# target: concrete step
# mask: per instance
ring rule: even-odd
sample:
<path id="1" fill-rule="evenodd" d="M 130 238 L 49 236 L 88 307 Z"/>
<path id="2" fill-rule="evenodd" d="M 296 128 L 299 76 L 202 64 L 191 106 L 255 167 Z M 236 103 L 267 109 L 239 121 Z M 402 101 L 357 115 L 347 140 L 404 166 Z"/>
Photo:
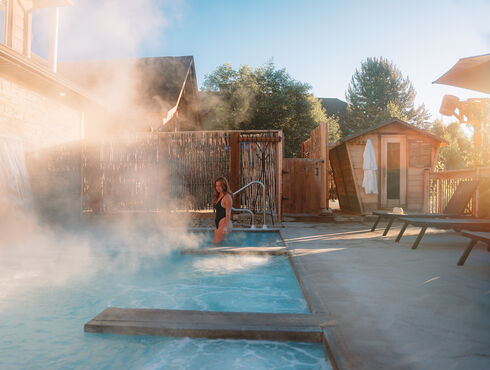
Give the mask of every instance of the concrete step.
<path id="1" fill-rule="evenodd" d="M 325 313 L 311 314 L 282 314 L 238 312 L 193 311 L 189 310 L 144 309 L 108 308 L 84 325 L 84 331 L 91 333 L 108 333 L 130 335 L 170 336 L 179 337 L 198 337 L 214 339 L 237 339 L 260 340 L 297 341 L 304 342 L 322 342 L 322 328 L 329 326 L 328 318 Z"/>

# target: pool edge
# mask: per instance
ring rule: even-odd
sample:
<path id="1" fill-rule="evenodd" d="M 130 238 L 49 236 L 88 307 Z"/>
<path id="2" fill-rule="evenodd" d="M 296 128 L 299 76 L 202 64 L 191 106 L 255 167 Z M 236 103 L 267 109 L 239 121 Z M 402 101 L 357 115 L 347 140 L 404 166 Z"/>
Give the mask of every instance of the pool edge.
<path id="1" fill-rule="evenodd" d="M 295 274 L 297 280 L 301 288 L 311 314 L 318 313 L 324 313 L 329 315 L 328 311 L 324 305 L 319 302 L 313 302 L 309 292 L 302 280 L 301 275 L 294 261 L 294 257 L 291 252 L 289 246 L 287 242 L 284 238 L 280 230 L 278 230 L 281 239 L 286 249 L 289 261 Z M 331 337 L 331 334 L 326 331 L 328 330 L 324 329 L 322 331 L 322 340 L 321 342 L 324 348 L 327 357 L 331 365 L 334 370 L 340 370 L 339 363 L 337 360 L 337 356 L 334 354 L 335 350 L 335 345 L 331 344 L 335 342 Z M 333 330 L 332 326 L 329 330 Z"/>

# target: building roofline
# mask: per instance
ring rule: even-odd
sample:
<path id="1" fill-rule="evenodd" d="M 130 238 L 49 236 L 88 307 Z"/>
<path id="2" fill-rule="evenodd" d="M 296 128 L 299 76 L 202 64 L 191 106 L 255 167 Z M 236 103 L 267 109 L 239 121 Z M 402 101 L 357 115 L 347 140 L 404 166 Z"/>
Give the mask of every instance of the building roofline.
<path id="1" fill-rule="evenodd" d="M 25 56 L 0 43 L 0 75 L 8 78 L 18 83 L 28 87 L 61 103 L 82 109 L 89 107 L 98 107 L 102 109 L 101 105 L 97 103 L 97 99 L 78 85 L 58 74 L 52 72 L 45 67 L 31 60 Z"/>
<path id="2" fill-rule="evenodd" d="M 430 133 L 422 129 L 417 127 L 397 118 L 393 118 L 391 119 L 371 128 L 361 131 L 351 136 L 349 136 L 339 141 L 334 147 L 335 147 L 349 141 L 381 128 L 390 124 L 398 124 L 410 129 L 414 130 L 418 132 L 423 135 L 427 136 L 432 139 L 441 143 L 446 144 L 448 143 L 445 140 L 436 135 Z"/>

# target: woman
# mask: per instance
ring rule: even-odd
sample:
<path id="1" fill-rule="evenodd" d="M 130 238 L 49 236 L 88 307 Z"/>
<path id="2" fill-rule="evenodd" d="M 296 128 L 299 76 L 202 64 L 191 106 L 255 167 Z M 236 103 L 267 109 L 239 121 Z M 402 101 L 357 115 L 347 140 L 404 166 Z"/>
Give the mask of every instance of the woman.
<path id="1" fill-rule="evenodd" d="M 213 244 L 214 245 L 221 243 L 232 230 L 231 214 L 232 198 L 230 187 L 227 180 L 223 177 L 220 177 L 214 181 L 214 196 L 215 222 L 216 228 L 214 233 Z"/>

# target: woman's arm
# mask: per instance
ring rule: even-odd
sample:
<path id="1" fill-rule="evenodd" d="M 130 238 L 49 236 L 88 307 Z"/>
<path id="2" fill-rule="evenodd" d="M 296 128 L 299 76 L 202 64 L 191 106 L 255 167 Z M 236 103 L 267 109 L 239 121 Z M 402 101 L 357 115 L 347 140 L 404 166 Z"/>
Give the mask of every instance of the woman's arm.
<path id="1" fill-rule="evenodd" d="M 226 223 L 228 223 L 231 219 L 231 210 L 232 206 L 231 195 L 227 194 L 224 198 L 224 207 L 226 211 L 226 215 L 225 217 L 226 219 Z"/>

